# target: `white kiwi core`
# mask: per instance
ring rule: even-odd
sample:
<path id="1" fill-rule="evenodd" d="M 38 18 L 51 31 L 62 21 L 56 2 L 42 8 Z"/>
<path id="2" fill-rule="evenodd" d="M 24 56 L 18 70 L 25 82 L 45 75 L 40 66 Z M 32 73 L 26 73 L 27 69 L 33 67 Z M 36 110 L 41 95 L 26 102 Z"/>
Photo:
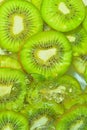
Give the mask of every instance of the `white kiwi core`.
<path id="1" fill-rule="evenodd" d="M 79 130 L 80 128 L 80 126 L 81 128 L 83 124 L 83 120 L 77 120 L 79 121 L 75 122 L 76 123 L 72 125 L 70 129 L 71 130 Z"/>
<path id="2" fill-rule="evenodd" d="M 53 56 L 56 54 L 56 48 L 50 48 L 52 49 L 42 50 L 38 51 L 38 54 L 37 54 L 40 59 L 45 63 L 46 62 Z"/>
<path id="3" fill-rule="evenodd" d="M 13 129 L 9 124 L 7 125 L 2 129 L 5 130 L 13 130 Z"/>
<path id="4" fill-rule="evenodd" d="M 68 35 L 67 37 L 70 42 L 75 42 L 76 38 L 73 36 Z"/>
<path id="5" fill-rule="evenodd" d="M 14 15 L 13 24 L 13 29 L 12 27 L 13 30 L 12 31 L 14 35 L 16 35 L 20 33 L 24 30 L 23 17 L 21 16 L 16 15 L 15 17 Z"/>
<path id="6" fill-rule="evenodd" d="M 38 127 L 42 128 L 45 124 L 46 126 L 47 121 L 48 123 L 48 118 L 44 116 L 39 119 L 33 122 L 33 124 L 30 129 L 31 130 L 35 130 L 35 128 L 40 128 Z"/>
<path id="7" fill-rule="evenodd" d="M 60 2 L 59 6 L 58 4 L 58 8 L 64 15 L 65 13 L 65 15 L 70 13 L 70 10 L 69 9 L 64 2 Z"/>
<path id="8" fill-rule="evenodd" d="M 7 86 L 8 85 L 4 85 L 0 84 L 0 97 L 2 97 L 7 94 L 10 94 L 11 93 L 12 85 L 11 84 Z"/>

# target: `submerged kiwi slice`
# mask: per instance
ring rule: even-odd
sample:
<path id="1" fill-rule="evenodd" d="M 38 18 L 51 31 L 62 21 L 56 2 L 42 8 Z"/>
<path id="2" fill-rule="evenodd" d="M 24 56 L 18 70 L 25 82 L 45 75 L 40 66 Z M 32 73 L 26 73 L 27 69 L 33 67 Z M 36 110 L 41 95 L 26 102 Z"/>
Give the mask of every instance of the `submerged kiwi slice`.
<path id="1" fill-rule="evenodd" d="M 81 93 L 81 89 L 80 85 L 76 79 L 68 75 L 65 75 L 63 76 L 59 79 L 51 80 L 43 81 L 39 82 L 41 81 L 38 82 L 40 83 L 36 82 L 31 83 L 31 85 L 28 91 L 27 92 L 26 101 L 30 104 L 37 104 L 39 102 L 47 101 L 51 101 L 59 104 L 60 103 L 64 102 L 64 100 L 69 99 L 67 98 L 71 99 L 75 97 Z"/>
<path id="2" fill-rule="evenodd" d="M 85 16 L 85 7 L 82 1 L 83 0 L 62 0 L 64 1 L 58 0 L 43 0 L 41 8 L 41 13 L 44 20 L 44 21 L 54 29 L 62 32 L 66 32 L 74 29 L 78 26 L 80 25 L 83 20 Z"/>
<path id="3" fill-rule="evenodd" d="M 85 104 L 87 104 L 87 93 L 82 93 L 80 94 L 75 97 L 74 97 L 71 99 L 67 98 L 69 99 L 65 99 L 64 103 L 63 101 L 64 107 L 65 109 L 69 109 L 73 106 Z"/>
<path id="4" fill-rule="evenodd" d="M 0 111 L 0 130 L 29 130 L 29 125 L 27 119 L 21 114 L 11 111 L 7 111 L 3 110 L 5 111 Z"/>
<path id="5" fill-rule="evenodd" d="M 23 113 L 26 115 L 29 121 L 30 130 L 55 130 L 54 124 L 55 120 L 61 116 L 63 114 L 64 110 L 61 106 L 62 105 L 57 105 L 57 104 L 50 102 L 52 103 L 48 102 L 43 103 L 37 104 L 39 105 L 35 108 L 36 107 L 31 107 L 29 106 L 25 109 Z"/>
<path id="6" fill-rule="evenodd" d="M 64 34 L 66 34 L 66 36 L 70 42 L 72 46 L 73 51 L 73 55 L 76 56 L 79 54 L 77 53 L 84 53 L 82 52 L 87 51 L 86 46 L 87 48 L 87 34 L 83 27 L 81 26 L 72 31 Z"/>
<path id="7" fill-rule="evenodd" d="M 1 11 L 0 16 L 0 45 L 4 48 L 5 48 L 10 51 L 15 52 L 19 51 L 20 48 L 23 43 L 30 37 L 38 32 L 40 32 L 43 28 L 43 24 L 40 14 L 36 8 L 29 2 L 21 0 L 17 0 L 16 3 L 14 0 L 10 0 L 6 2 L 0 7 L 0 13 Z"/>
<path id="8" fill-rule="evenodd" d="M 43 32 L 39 33 L 36 35 L 31 37 L 24 45 L 21 51 L 20 52 L 20 60 L 22 65 L 26 71 L 26 72 L 31 73 L 35 73 L 44 75 L 46 77 L 54 77 L 58 75 L 59 76 L 65 73 L 69 67 L 71 63 L 72 59 L 72 53 L 71 46 L 67 39 L 66 38 L 62 33 L 54 31 L 46 31 L 48 32 Z"/>
<path id="9" fill-rule="evenodd" d="M 0 67 L 12 68 L 17 69 L 21 69 L 21 65 L 19 63 L 16 59 L 11 57 L 11 56 L 4 55 L 0 55 Z"/>
<path id="10" fill-rule="evenodd" d="M 71 111 L 69 111 L 65 114 L 61 117 L 63 118 L 59 118 L 61 119 L 57 121 L 56 124 L 56 130 L 87 130 L 87 106 L 83 105 L 82 106 L 78 106 L 71 109 L 69 110 Z"/>
<path id="11" fill-rule="evenodd" d="M 87 52 L 84 51 L 84 53 L 79 53 L 78 56 L 73 57 L 73 62 L 72 63 L 76 71 L 77 72 L 82 75 L 85 76 L 87 73 Z"/>
<path id="12" fill-rule="evenodd" d="M 13 69 L 7 68 L 0 68 L 0 109 L 7 109 L 18 110 L 16 111 L 20 110 L 23 104 L 26 92 L 26 87 L 27 89 L 26 82 L 26 77 L 21 71 Z"/>

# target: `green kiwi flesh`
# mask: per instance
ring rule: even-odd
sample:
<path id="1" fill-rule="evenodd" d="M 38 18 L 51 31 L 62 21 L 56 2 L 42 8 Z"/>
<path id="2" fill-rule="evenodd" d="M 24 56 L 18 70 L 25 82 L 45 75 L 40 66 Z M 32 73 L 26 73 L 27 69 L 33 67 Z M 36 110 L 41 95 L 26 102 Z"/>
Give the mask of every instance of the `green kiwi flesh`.
<path id="1" fill-rule="evenodd" d="M 79 52 L 78 56 L 74 56 L 73 59 L 72 63 L 74 68 L 76 72 L 84 76 L 87 75 L 87 52 L 84 51 L 84 53 L 81 53 Z"/>
<path id="2" fill-rule="evenodd" d="M 38 34 L 31 37 L 23 46 L 20 52 L 20 61 L 23 67 L 27 73 L 34 73 L 41 74 L 47 78 L 50 77 L 54 77 L 62 75 L 66 72 L 70 65 L 72 60 L 72 53 L 71 46 L 67 39 L 66 38 L 62 33 L 54 31 L 46 31 L 48 32 L 44 32 L 38 33 Z"/>
<path id="3" fill-rule="evenodd" d="M 60 78 L 53 80 L 47 80 L 47 81 L 45 80 L 37 82 L 35 82 L 31 83 L 31 84 L 28 91 L 27 92 L 26 100 L 29 104 L 33 105 L 31 104 L 36 104 L 40 102 L 47 101 L 51 101 L 59 104 L 60 103 L 64 102 L 64 100 L 69 99 L 67 98 L 72 99 L 74 97 L 75 97 L 81 93 L 81 88 L 79 82 L 74 78 L 68 75 L 65 75 Z"/>
<path id="4" fill-rule="evenodd" d="M 82 106 L 78 106 L 71 109 L 65 114 L 60 118 L 61 119 L 56 122 L 56 130 L 87 130 L 87 106 L 85 105 L 80 105 Z"/>
<path id="5" fill-rule="evenodd" d="M 43 30 L 43 22 L 39 12 L 30 2 L 25 1 L 21 0 L 17 0 L 16 3 L 14 0 L 10 0 L 6 2 L 0 7 L 0 13 L 1 11 L 0 16 L 0 45 L 4 48 L 5 48 L 10 51 L 14 52 L 18 52 L 24 42 L 33 35 Z"/>
<path id="6" fill-rule="evenodd" d="M 71 98 L 73 99 L 67 99 L 63 102 L 64 106 L 65 109 L 69 109 L 73 106 L 85 104 L 87 104 L 87 93 L 83 93 L 79 95 L 76 95 L 78 96 Z"/>
<path id="7" fill-rule="evenodd" d="M 83 53 L 85 50 L 87 53 L 87 48 L 86 50 L 87 46 L 87 34 L 83 27 L 81 26 L 79 27 L 74 30 L 70 32 L 65 33 L 66 36 L 70 42 L 72 46 L 73 54 L 75 56 L 79 55 L 79 53 Z"/>
<path id="8" fill-rule="evenodd" d="M 10 56 L 4 55 L 0 55 L 0 67 L 10 68 L 19 69 L 21 70 L 21 66 L 19 62 L 14 58 L 13 58 Z"/>
<path id="9" fill-rule="evenodd" d="M 30 130 L 37 130 L 35 129 L 40 130 L 53 130 L 55 129 L 54 124 L 55 120 L 61 116 L 63 114 L 64 110 L 61 106 L 62 105 L 58 105 L 54 103 L 50 102 L 46 102 L 42 103 L 43 102 L 39 103 L 35 106 L 31 107 L 31 106 L 26 107 L 26 108 L 23 113 L 25 114 L 29 121 Z"/>
<path id="10" fill-rule="evenodd" d="M 0 68 L 0 109 L 4 109 L 13 110 L 17 111 L 20 110 L 23 104 L 26 93 L 26 87 L 27 89 L 26 80 L 26 76 L 20 71 L 15 69 L 5 68 Z"/>
<path id="11" fill-rule="evenodd" d="M 83 0 L 62 0 L 64 1 L 58 0 L 43 0 L 41 8 L 41 13 L 44 20 L 44 21 L 54 29 L 59 31 L 66 32 L 70 31 L 74 29 L 80 25 L 83 20 L 85 16 L 85 7 L 82 1 Z"/>
<path id="12" fill-rule="evenodd" d="M 41 5 L 43 0 L 31 0 L 32 4 L 34 4 L 39 10 L 41 7 Z"/>
<path id="13" fill-rule="evenodd" d="M 29 125 L 27 119 L 21 114 L 11 111 L 2 110 L 4 111 L 0 111 L 0 130 L 29 130 Z"/>

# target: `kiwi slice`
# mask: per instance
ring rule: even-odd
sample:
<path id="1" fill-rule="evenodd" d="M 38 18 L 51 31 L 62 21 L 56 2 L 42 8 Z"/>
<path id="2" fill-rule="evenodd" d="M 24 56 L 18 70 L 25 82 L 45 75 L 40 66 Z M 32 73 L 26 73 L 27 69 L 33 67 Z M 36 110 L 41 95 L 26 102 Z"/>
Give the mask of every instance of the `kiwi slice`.
<path id="1" fill-rule="evenodd" d="M 83 0 L 62 0 L 64 1 L 58 0 L 43 0 L 41 8 L 41 13 L 44 20 L 44 21 L 54 29 L 62 32 L 66 32 L 74 29 L 80 25 L 83 20 L 85 16 L 85 7 L 82 1 Z"/>
<path id="2" fill-rule="evenodd" d="M 21 0 L 17 0 L 16 3 L 14 0 L 10 0 L 6 2 L 0 7 L 0 13 L 1 11 L 0 16 L 0 45 L 4 48 L 5 48 L 10 51 L 14 52 L 18 52 L 22 44 L 26 42 L 25 41 L 33 35 L 43 30 L 43 22 L 39 12 L 30 2 L 25 1 Z"/>
<path id="3" fill-rule="evenodd" d="M 87 74 L 87 52 L 84 51 L 84 53 L 79 53 L 78 56 L 73 57 L 73 62 L 72 63 L 76 71 L 77 72 L 82 75 L 83 75 L 83 76 Z"/>
<path id="4" fill-rule="evenodd" d="M 57 121 L 56 124 L 56 130 L 87 130 L 87 106 L 86 105 L 82 105 L 80 106 L 75 107 L 71 109 L 69 110 L 71 111 L 69 111 L 65 114 L 61 117 L 63 118 L 59 118 L 61 119 Z"/>
<path id="5" fill-rule="evenodd" d="M 87 93 L 83 93 L 79 95 L 76 95 L 78 96 L 71 98 L 73 99 L 67 99 L 63 102 L 64 106 L 65 109 L 69 109 L 73 106 L 85 104 L 87 104 Z"/>
<path id="6" fill-rule="evenodd" d="M 4 110 L 5 111 L 0 111 L 0 130 L 29 130 L 29 125 L 27 120 L 23 115 L 12 111 L 8 111 Z"/>
<path id="7" fill-rule="evenodd" d="M 55 130 L 54 124 L 55 120 L 61 116 L 63 114 L 64 110 L 61 106 L 62 105 L 57 105 L 57 104 L 50 102 L 52 103 L 48 102 L 46 102 L 38 104 L 37 108 L 36 105 L 34 108 L 29 106 L 24 110 L 24 114 L 25 114 L 29 121 L 30 130 Z"/>
<path id="8" fill-rule="evenodd" d="M 46 32 L 42 32 L 35 35 L 30 38 L 23 46 L 21 51 L 20 52 L 20 61 L 23 67 L 27 73 L 34 73 L 41 74 L 47 78 L 50 77 L 54 77 L 58 75 L 58 76 L 62 75 L 66 72 L 70 65 L 72 60 L 72 53 L 71 46 L 67 39 L 66 38 L 62 33 L 54 31 L 48 31 Z"/>
<path id="9" fill-rule="evenodd" d="M 15 110 L 15 111 L 18 110 L 16 111 L 20 110 L 23 104 L 26 93 L 26 87 L 27 89 L 26 80 L 27 80 L 26 77 L 23 72 L 20 71 L 15 69 L 5 68 L 0 68 L 0 109 L 4 109 Z"/>
<path id="10" fill-rule="evenodd" d="M 82 52 L 87 51 L 86 47 L 87 45 L 87 34 L 83 27 L 81 26 L 72 31 L 64 34 L 66 34 L 66 36 L 70 42 L 72 46 L 73 54 L 75 56 L 77 56 L 79 52 L 80 53 L 84 53 Z"/>
<path id="11" fill-rule="evenodd" d="M 53 80 L 47 80 L 36 82 L 31 83 L 31 84 L 28 91 L 27 92 L 26 101 L 30 104 L 37 104 L 39 102 L 48 101 L 52 101 L 59 104 L 60 103 L 64 102 L 64 100 L 69 99 L 67 98 L 72 99 L 74 97 L 75 97 L 81 93 L 82 92 L 79 82 L 74 78 L 68 75 L 65 75 L 61 77 L 61 78 Z"/>
<path id="12" fill-rule="evenodd" d="M 43 0 L 31 0 L 34 5 L 40 10 L 41 6 Z"/>
<path id="13" fill-rule="evenodd" d="M 0 55 L 0 67 L 12 68 L 16 69 L 20 69 L 21 71 L 21 66 L 18 61 L 14 58 L 13 58 L 10 56 L 4 55 Z"/>

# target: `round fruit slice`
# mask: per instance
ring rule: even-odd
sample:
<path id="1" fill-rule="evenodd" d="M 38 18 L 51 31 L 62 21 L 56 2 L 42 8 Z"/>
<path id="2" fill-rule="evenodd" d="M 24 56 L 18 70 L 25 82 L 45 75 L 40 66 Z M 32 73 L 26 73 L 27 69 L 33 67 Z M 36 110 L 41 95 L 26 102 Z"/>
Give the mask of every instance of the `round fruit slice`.
<path id="1" fill-rule="evenodd" d="M 12 68 L 17 69 L 21 69 L 21 65 L 19 63 L 16 59 L 6 55 L 0 55 L 0 67 Z"/>
<path id="2" fill-rule="evenodd" d="M 53 31 L 46 31 L 48 32 L 43 32 L 31 37 L 24 45 L 21 51 L 20 52 L 20 59 L 21 63 L 26 71 L 26 72 L 31 73 L 35 73 L 44 75 L 46 77 L 51 77 L 59 75 L 57 76 L 59 76 L 65 73 L 69 67 L 71 63 L 72 59 L 72 52 L 70 43 L 68 41 L 65 36 L 61 33 Z"/>
<path id="3" fill-rule="evenodd" d="M 71 43 L 73 52 L 73 55 L 76 56 L 79 54 L 77 53 L 83 53 L 85 50 L 87 53 L 87 48 L 86 50 L 87 44 L 87 34 L 85 30 L 84 31 L 84 27 L 83 29 L 81 26 L 72 31 L 64 34 L 66 34 L 66 36 Z"/>
<path id="4" fill-rule="evenodd" d="M 79 74 L 83 75 L 83 76 L 87 74 L 87 52 L 83 52 L 85 53 L 79 53 L 78 56 L 73 57 L 73 62 L 72 63 L 75 69 Z"/>
<path id="5" fill-rule="evenodd" d="M 18 113 L 11 111 L 0 111 L 0 130 L 29 130 L 29 125 L 27 119 L 22 115 Z"/>
<path id="6" fill-rule="evenodd" d="M 58 122 L 56 124 L 56 130 L 87 130 L 87 106 L 76 106 L 78 107 L 74 107 L 73 109 L 69 109 L 71 110 L 69 111 L 64 115 L 63 116 L 59 121 L 58 119 Z"/>
<path id="7" fill-rule="evenodd" d="M 52 80 L 50 82 L 50 80 L 38 82 L 33 82 L 30 87 L 28 91 L 27 90 L 27 94 L 26 99 L 29 104 L 37 104 L 38 102 L 47 101 L 52 101 L 58 103 L 64 102 L 64 100 L 69 99 L 71 99 L 75 97 L 81 93 L 81 89 L 80 85 L 76 79 L 70 76 L 66 75 L 62 76 L 60 79 Z"/>
<path id="8" fill-rule="evenodd" d="M 0 68 L 0 109 L 7 109 L 11 110 L 9 109 L 18 110 L 16 111 L 20 110 L 23 104 L 26 92 L 26 87 L 27 89 L 26 82 L 26 77 L 21 71 L 13 69 L 5 68 Z"/>
<path id="9" fill-rule="evenodd" d="M 15 52 L 19 51 L 20 48 L 23 43 L 29 38 L 33 35 L 37 33 L 38 32 L 42 31 L 43 27 L 43 24 L 40 14 L 36 8 L 29 2 L 21 0 L 17 0 L 16 3 L 14 0 L 10 0 L 6 2 L 0 7 L 0 13 L 1 11 L 0 16 L 0 45 L 4 48 L 5 48 L 10 51 Z"/>
<path id="10" fill-rule="evenodd" d="M 85 7 L 82 1 L 83 0 L 62 0 L 64 1 L 58 0 L 43 0 L 41 8 L 41 13 L 43 18 L 46 23 L 56 30 L 63 32 L 66 32 L 74 29 L 78 26 L 80 25 L 83 20 L 85 16 Z"/>
<path id="11" fill-rule="evenodd" d="M 30 106 L 29 106 L 24 110 L 23 114 L 25 114 L 29 121 L 30 129 L 31 130 L 55 130 L 55 128 L 54 124 L 55 120 L 61 116 L 63 114 L 64 110 L 61 105 L 58 104 L 58 105 L 54 103 L 44 102 L 46 103 L 41 103 L 37 105 L 39 106 L 30 108 Z"/>

